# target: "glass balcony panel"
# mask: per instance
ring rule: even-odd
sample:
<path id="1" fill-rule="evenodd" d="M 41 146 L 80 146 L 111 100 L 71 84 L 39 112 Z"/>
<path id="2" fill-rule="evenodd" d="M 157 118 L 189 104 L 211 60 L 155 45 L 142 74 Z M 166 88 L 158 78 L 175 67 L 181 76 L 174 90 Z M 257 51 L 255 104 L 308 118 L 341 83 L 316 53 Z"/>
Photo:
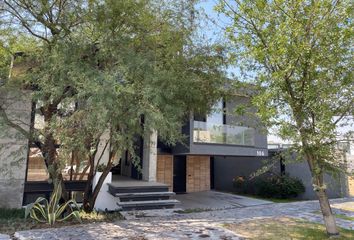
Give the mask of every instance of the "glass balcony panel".
<path id="1" fill-rule="evenodd" d="M 255 146 L 255 129 L 247 127 L 237 126 L 219 124 L 207 123 L 209 122 L 194 121 L 193 141 L 197 143 L 203 143 L 226 144 L 238 145 L 251 146 Z"/>

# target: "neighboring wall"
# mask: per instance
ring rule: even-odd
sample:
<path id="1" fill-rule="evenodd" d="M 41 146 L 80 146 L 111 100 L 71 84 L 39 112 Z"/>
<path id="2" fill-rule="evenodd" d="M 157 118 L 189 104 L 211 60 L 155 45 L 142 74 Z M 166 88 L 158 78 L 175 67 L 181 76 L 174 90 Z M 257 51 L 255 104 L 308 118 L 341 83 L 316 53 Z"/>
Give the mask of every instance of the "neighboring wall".
<path id="1" fill-rule="evenodd" d="M 287 173 L 292 177 L 296 177 L 302 180 L 302 181 L 305 186 L 305 193 L 299 196 L 300 199 L 317 199 L 317 196 L 313 190 L 311 174 L 307 162 L 302 162 L 298 163 L 293 163 L 287 164 L 285 168 Z M 346 178 L 342 173 L 337 176 L 331 176 L 326 173 L 324 180 L 327 186 L 327 193 L 329 198 L 338 198 L 343 197 L 347 195 L 346 190 Z"/>
<path id="2" fill-rule="evenodd" d="M 18 208 L 22 207 L 23 196 L 26 173 L 26 163 L 28 152 L 28 140 L 21 134 L 12 128 L 10 128 L 4 124 L 0 116 L 0 208 Z M 0 90 L 0 104 L 2 108 L 4 108 L 9 118 L 14 122 L 18 124 L 28 132 L 31 120 L 31 102 L 28 94 L 22 92 L 18 94 L 5 92 Z"/>

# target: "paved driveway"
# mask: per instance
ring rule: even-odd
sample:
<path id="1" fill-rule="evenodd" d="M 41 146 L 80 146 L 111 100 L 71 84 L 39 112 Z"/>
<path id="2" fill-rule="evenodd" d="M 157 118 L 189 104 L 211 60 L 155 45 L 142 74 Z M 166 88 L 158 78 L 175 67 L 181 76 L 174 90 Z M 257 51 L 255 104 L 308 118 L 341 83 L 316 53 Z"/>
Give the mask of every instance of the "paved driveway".
<path id="1" fill-rule="evenodd" d="M 200 192 L 183 194 L 179 194 L 174 197 L 182 203 L 177 208 L 188 209 L 207 209 L 214 210 L 235 208 L 255 206 L 273 203 L 272 202 L 258 199 L 251 198 L 233 194 L 215 191 L 206 191 L 204 192 Z"/>

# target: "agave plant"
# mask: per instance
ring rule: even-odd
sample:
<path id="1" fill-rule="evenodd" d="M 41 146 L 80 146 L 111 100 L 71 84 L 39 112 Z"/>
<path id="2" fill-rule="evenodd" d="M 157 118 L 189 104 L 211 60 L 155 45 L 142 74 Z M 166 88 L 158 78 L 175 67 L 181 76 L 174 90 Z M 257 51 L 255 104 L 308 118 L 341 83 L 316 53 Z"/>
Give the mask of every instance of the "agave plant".
<path id="1" fill-rule="evenodd" d="M 47 223 L 51 225 L 55 224 L 55 222 L 61 222 L 66 220 L 72 217 L 81 223 L 81 220 L 78 209 L 79 209 L 76 201 L 72 199 L 61 205 L 59 203 L 61 196 L 62 190 L 60 182 L 59 184 L 55 184 L 54 190 L 51 196 L 49 201 L 42 197 L 37 198 L 35 202 L 30 204 L 26 206 L 25 213 L 25 217 L 27 220 L 28 215 L 33 219 L 39 222 L 43 223 Z M 63 215 L 65 209 L 70 209 L 70 213 L 64 216 Z M 74 211 L 73 207 L 76 209 Z"/>

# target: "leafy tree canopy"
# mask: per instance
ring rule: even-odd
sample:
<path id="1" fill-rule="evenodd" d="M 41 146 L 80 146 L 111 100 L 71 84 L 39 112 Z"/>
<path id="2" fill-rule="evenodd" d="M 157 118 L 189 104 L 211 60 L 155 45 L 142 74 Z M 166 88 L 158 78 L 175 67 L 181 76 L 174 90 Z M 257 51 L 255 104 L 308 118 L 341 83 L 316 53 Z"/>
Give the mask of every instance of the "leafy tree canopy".
<path id="1" fill-rule="evenodd" d="M 52 179 L 60 178 L 60 159 L 54 147 L 57 143 L 68 153 L 74 152 L 83 159 L 93 159 L 97 151 L 99 140 L 104 132 L 109 131 L 110 159 L 117 159 L 123 151 L 128 150 L 134 154 L 134 143 L 138 137 L 154 129 L 158 131 L 160 137 L 168 143 L 174 143 L 182 138 L 180 130 L 183 122 L 189 117 L 191 112 L 205 113 L 221 95 L 224 81 L 223 72 L 219 70 L 223 63 L 223 55 L 213 49 L 215 47 L 197 39 L 196 30 L 199 15 L 194 8 L 195 1 L 183 1 L 179 2 L 143 0 L 102 0 L 57 0 L 53 1 L 13 0 L 5 0 L 1 7 L 0 16 L 1 30 L 4 34 L 1 40 L 0 51 L 7 52 L 1 56 L 1 77 L 7 77 L 12 54 L 18 51 L 25 52 L 15 58 L 10 78 L 2 88 L 23 88 L 32 90 L 32 96 L 37 105 L 37 112 L 43 115 L 44 121 L 43 127 L 30 133 L 29 137 L 43 152 Z M 110 161 L 107 166 L 108 172 L 113 165 Z M 142 115 L 145 119 L 142 125 Z"/>
<path id="2" fill-rule="evenodd" d="M 325 170 L 346 170 L 345 162 L 336 149 L 339 136 L 339 127 L 347 126 L 347 130 L 353 127 L 354 99 L 353 62 L 353 1 L 340 1 L 324 0 L 318 1 L 296 0 L 287 1 L 281 0 L 256 0 L 252 1 L 232 0 L 220 0 L 216 10 L 224 14 L 229 18 L 231 23 L 227 28 L 225 32 L 233 48 L 230 58 L 246 73 L 252 73 L 251 78 L 259 87 L 259 94 L 252 101 L 257 107 L 259 116 L 270 127 L 276 127 L 280 136 L 284 139 L 289 140 L 293 143 L 298 153 L 308 161 L 313 178 L 313 183 L 320 200 L 321 206 L 328 232 L 332 234 L 337 233 L 325 191 L 326 186 L 323 180 L 323 174 Z"/>

